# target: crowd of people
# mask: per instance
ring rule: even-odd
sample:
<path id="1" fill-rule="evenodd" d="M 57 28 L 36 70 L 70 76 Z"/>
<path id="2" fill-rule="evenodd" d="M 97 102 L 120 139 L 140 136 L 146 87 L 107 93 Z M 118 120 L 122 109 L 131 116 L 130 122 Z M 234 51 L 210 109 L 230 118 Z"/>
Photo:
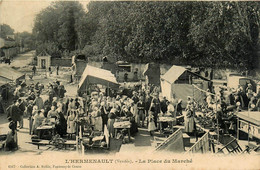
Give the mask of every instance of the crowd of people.
<path id="1" fill-rule="evenodd" d="M 81 97 L 65 97 L 66 91 L 64 86 L 61 82 L 56 80 L 55 82 L 49 84 L 45 87 L 39 83 L 27 85 L 23 83 L 16 87 L 14 94 L 14 98 L 13 102 L 7 109 L 8 120 L 12 123 L 12 128 L 16 130 L 20 129 L 24 127 L 23 122 L 24 116 L 28 117 L 29 123 L 30 134 L 35 135 L 38 127 L 49 122 L 53 122 L 57 133 L 62 137 L 66 135 L 70 140 L 74 137 L 79 129 L 77 125 L 80 120 L 84 119 L 88 126 L 94 131 L 104 132 L 106 126 L 111 138 L 119 136 L 115 134 L 114 123 L 120 121 L 127 121 L 131 122 L 130 133 L 133 137 L 138 131 L 138 128 L 146 128 L 152 137 L 155 131 L 170 127 L 171 122 L 163 122 L 159 128 L 158 120 L 159 116 L 167 116 L 175 118 L 176 123 L 176 117 L 182 115 L 183 110 L 186 111 L 184 124 L 186 133 L 193 133 L 196 128 L 194 116 L 196 117 L 195 111 L 201 111 L 207 114 L 212 114 L 212 120 L 218 120 L 222 128 L 227 130 L 227 125 L 233 123 L 225 123 L 224 116 L 239 110 L 247 106 L 250 111 L 260 110 L 260 89 L 257 93 L 253 92 L 252 85 L 249 83 L 245 90 L 241 87 L 234 89 L 225 90 L 223 87 L 219 92 L 210 91 L 206 91 L 204 103 L 198 103 L 192 97 L 188 96 L 186 108 L 182 107 L 182 99 L 178 99 L 174 98 L 169 100 L 165 97 L 159 98 L 159 88 L 151 86 L 142 86 L 126 92 L 125 89 L 118 93 L 101 92 L 100 90 L 93 91 L 88 95 Z M 123 127 L 119 133 L 126 136 L 126 132 Z M 42 99 L 44 95 L 47 99 Z"/>
<path id="2" fill-rule="evenodd" d="M 199 104 L 195 104 L 195 110 L 199 110 L 200 112 L 204 113 L 204 118 L 205 116 L 208 123 L 213 123 L 216 127 L 217 123 L 223 133 L 229 133 L 229 131 L 235 134 L 236 125 L 237 121 L 234 113 L 244 110 L 251 111 L 260 111 L 260 89 L 255 93 L 252 84 L 248 83 L 246 87 L 240 86 L 237 88 L 228 88 L 224 86 L 220 87 L 217 92 L 208 90 L 205 92 L 206 96 L 204 102 Z"/>
<path id="3" fill-rule="evenodd" d="M 24 117 L 28 117 L 29 121 L 29 132 L 31 135 L 35 135 L 38 127 L 51 121 L 55 123 L 56 132 L 62 137 L 66 135 L 71 138 L 77 133 L 77 122 L 83 117 L 94 131 L 104 131 L 105 124 L 111 137 L 116 137 L 115 130 L 113 124 L 118 121 L 128 121 L 131 123 L 130 134 L 135 135 L 138 131 L 138 127 L 147 128 L 152 136 L 153 132 L 159 129 L 157 121 L 160 114 L 167 114 L 176 118 L 175 105 L 164 97 L 160 102 L 159 97 L 159 91 L 157 87 L 149 88 L 141 88 L 132 90 L 130 95 L 123 92 L 114 96 L 114 94 L 107 95 L 106 93 L 100 92 L 92 92 L 90 96 L 84 97 L 76 97 L 70 98 L 65 96 L 66 91 L 61 82 L 57 81 L 48 84 L 46 87 L 39 83 L 27 85 L 23 83 L 15 89 L 13 102 L 7 109 L 7 113 L 8 119 L 13 121 L 16 130 L 18 131 L 24 127 L 23 122 Z M 178 107 L 179 114 L 182 114 L 182 109 Z M 164 128 L 168 126 L 168 124 L 164 124 Z M 180 101 L 178 105 L 182 105 Z"/>

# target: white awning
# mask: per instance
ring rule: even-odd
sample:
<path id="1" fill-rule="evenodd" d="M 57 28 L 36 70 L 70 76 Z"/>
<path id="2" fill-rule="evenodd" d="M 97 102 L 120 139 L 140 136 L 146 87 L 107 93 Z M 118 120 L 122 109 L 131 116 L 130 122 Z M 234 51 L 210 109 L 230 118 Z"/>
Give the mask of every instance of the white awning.
<path id="1" fill-rule="evenodd" d="M 111 88 L 117 89 L 119 86 L 119 85 L 114 75 L 110 71 L 102 69 L 88 65 L 87 65 L 81 77 L 80 82 L 78 88 L 79 92 L 81 90 L 85 90 L 87 86 L 87 85 L 92 84 L 99 84 L 103 85 L 108 86 Z"/>

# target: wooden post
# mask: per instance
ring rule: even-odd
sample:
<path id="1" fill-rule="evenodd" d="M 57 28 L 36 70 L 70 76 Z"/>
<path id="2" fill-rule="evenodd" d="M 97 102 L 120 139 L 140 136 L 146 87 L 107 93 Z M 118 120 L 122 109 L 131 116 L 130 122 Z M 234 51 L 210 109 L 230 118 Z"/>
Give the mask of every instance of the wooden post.
<path id="1" fill-rule="evenodd" d="M 249 145 L 250 140 L 249 136 L 250 126 L 250 122 L 248 120 L 248 147 Z M 248 105 L 248 107 L 248 118 L 249 116 L 250 110 Z"/>
<path id="2" fill-rule="evenodd" d="M 237 117 L 237 140 L 239 140 L 239 117 Z"/>
<path id="3" fill-rule="evenodd" d="M 85 148 L 83 144 L 83 142 L 82 138 L 83 140 L 82 135 L 82 129 L 80 125 L 79 127 L 79 131 L 80 145 L 81 149 L 81 153 L 83 156 L 85 152 Z"/>
<path id="4" fill-rule="evenodd" d="M 107 86 L 108 90 L 108 97 L 110 95 L 109 92 L 110 92 L 109 83 L 108 81 L 108 88 Z"/>
<path id="5" fill-rule="evenodd" d="M 217 124 L 217 142 L 219 145 L 219 123 L 218 118 L 217 105 L 217 96 L 216 99 L 216 110 Z"/>

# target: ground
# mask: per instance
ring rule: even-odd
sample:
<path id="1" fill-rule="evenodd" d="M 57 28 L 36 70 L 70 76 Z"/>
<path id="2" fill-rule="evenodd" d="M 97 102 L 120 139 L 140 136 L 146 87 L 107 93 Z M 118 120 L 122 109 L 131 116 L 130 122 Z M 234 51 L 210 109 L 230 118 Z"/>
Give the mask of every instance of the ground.
<path id="1" fill-rule="evenodd" d="M 26 75 L 26 82 L 27 84 L 39 82 L 45 86 L 50 82 L 57 80 L 61 81 L 64 85 L 67 91 L 66 96 L 76 96 L 77 92 L 77 83 L 69 83 L 71 71 L 70 68 L 60 68 L 59 75 L 56 75 L 56 72 L 54 72 L 50 75 L 44 70 L 38 69 L 35 76 L 32 77 L 32 79 L 30 78 L 32 74 L 32 66 L 29 64 L 32 62 L 35 52 L 36 51 L 31 51 L 26 53 L 18 55 L 19 56 L 15 57 L 10 66 L 15 68 L 25 73 Z M 141 153 L 150 153 L 154 151 L 157 144 L 155 138 L 161 135 L 157 132 L 155 134 L 156 137 L 150 135 L 146 128 L 139 128 L 139 132 L 137 133 L 135 137 L 131 137 L 131 142 L 129 143 L 122 144 L 120 148 L 115 149 L 120 152 L 114 152 L 114 154 L 127 154 L 136 152 Z M 76 153 L 77 151 L 72 148 L 65 150 L 59 150 L 51 146 L 41 146 L 39 150 L 38 147 L 27 142 L 31 142 L 31 137 L 29 134 L 28 118 L 24 118 L 24 128 L 18 131 L 18 141 L 19 149 L 14 153 L 18 154 L 22 154 L 26 153 L 28 155 L 41 155 L 49 153 Z M 8 123 L 5 115 L 0 115 L 0 133 L 2 134 L 8 131 Z M 191 143 L 195 143 L 195 139 L 191 137 Z M 15 152 L 6 152 L 3 154 L 12 154 Z M 242 144 L 244 146 L 246 145 Z"/>
<path id="2" fill-rule="evenodd" d="M 54 72 L 50 75 L 43 70 L 37 69 L 36 75 L 31 79 L 29 78 L 32 74 L 32 67 L 30 64 L 33 60 L 34 55 L 36 51 L 31 51 L 26 53 L 18 55 L 19 56 L 15 57 L 10 66 L 23 72 L 26 74 L 26 84 L 34 83 L 38 82 L 46 86 L 50 82 L 57 80 L 61 81 L 64 85 L 67 91 L 66 96 L 76 96 L 77 92 L 77 83 L 69 83 L 70 77 L 71 71 L 70 73 L 70 68 L 60 68 L 59 75 L 56 75 L 56 72 Z M 73 148 L 66 150 L 59 150 L 49 146 L 41 146 L 39 150 L 38 147 L 27 142 L 31 142 L 31 137 L 29 134 L 29 122 L 27 118 L 24 118 L 24 128 L 18 131 L 18 141 L 19 149 L 14 153 L 23 153 L 35 155 L 41 155 L 50 152 L 77 152 Z M 131 142 L 122 145 L 121 148 L 115 148 L 120 149 L 120 153 L 124 153 L 140 151 L 150 152 L 153 151 L 156 145 L 154 141 L 154 137 L 151 137 L 146 128 L 140 128 L 139 131 L 135 137 L 131 137 Z M 8 123 L 5 115 L 0 115 L 0 129 L 1 133 L 8 131 Z M 13 152 L 9 152 L 6 154 L 13 154 Z M 44 98 L 48 96 L 43 96 Z"/>

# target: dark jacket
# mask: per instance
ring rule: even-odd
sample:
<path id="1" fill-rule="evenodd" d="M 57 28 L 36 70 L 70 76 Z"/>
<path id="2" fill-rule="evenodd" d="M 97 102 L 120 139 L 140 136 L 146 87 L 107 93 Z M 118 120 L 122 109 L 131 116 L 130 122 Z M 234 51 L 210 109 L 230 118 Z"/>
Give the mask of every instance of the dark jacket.
<path id="1" fill-rule="evenodd" d="M 21 111 L 18 106 L 17 106 L 13 104 L 14 105 L 9 106 L 7 109 L 7 114 L 8 112 L 7 117 L 11 117 L 13 121 L 20 121 L 21 113 Z"/>

